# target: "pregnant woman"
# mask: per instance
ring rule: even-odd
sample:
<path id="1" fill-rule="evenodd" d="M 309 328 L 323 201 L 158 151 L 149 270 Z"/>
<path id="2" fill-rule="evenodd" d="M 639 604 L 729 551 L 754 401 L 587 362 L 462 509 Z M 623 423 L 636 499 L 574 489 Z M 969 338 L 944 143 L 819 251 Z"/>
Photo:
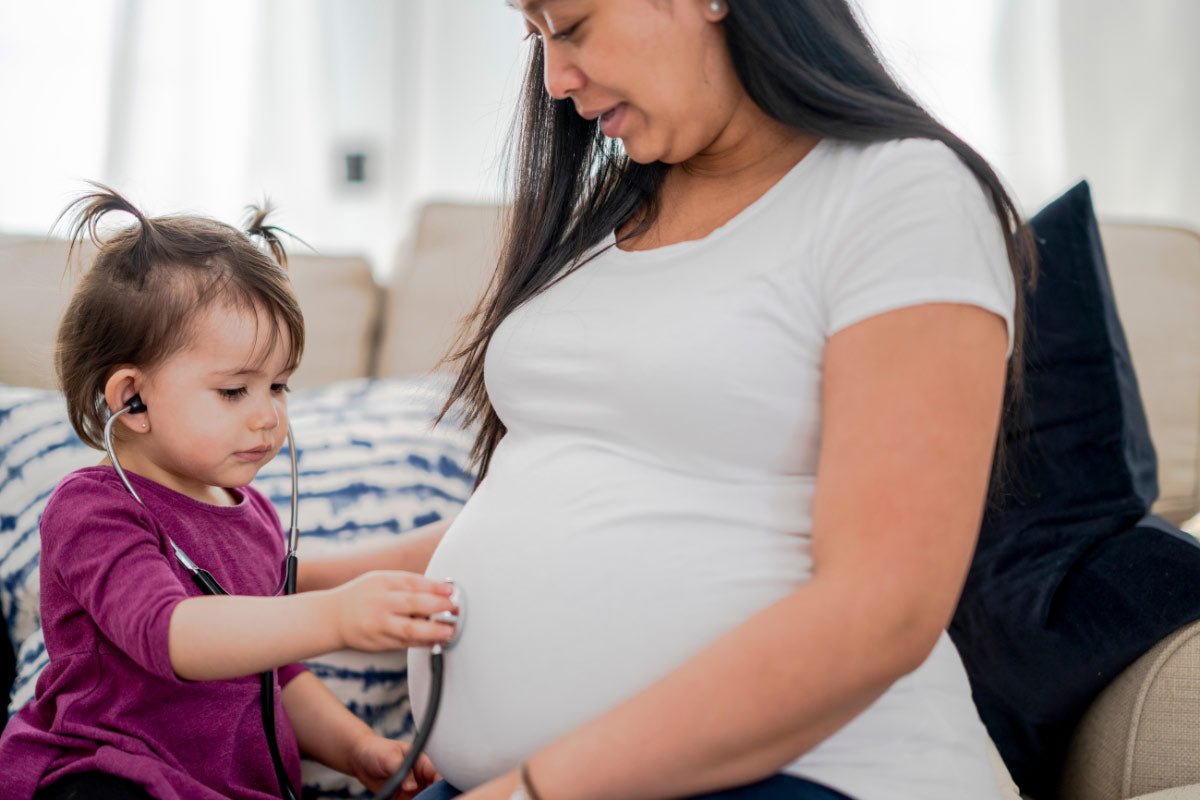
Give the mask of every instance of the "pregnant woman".
<path id="1" fill-rule="evenodd" d="M 1015 291 L 1033 267 L 1030 241 L 1014 205 L 989 165 L 906 95 L 882 66 L 846 0 L 521 0 L 531 54 L 516 137 L 514 198 L 498 273 L 460 354 L 461 370 L 454 392 L 481 425 L 476 450 L 482 481 L 433 554 L 428 573 L 455 576 L 471 605 L 463 638 L 447 657 L 444 701 L 428 752 L 446 780 L 420 796 L 557 800 L 690 797 L 975 800 L 997 797 L 986 741 L 958 655 L 945 632 L 965 576 L 986 499 L 1010 357 L 1021 331 Z M 425 658 L 412 659 L 411 684 L 419 720 L 428 686 Z"/>

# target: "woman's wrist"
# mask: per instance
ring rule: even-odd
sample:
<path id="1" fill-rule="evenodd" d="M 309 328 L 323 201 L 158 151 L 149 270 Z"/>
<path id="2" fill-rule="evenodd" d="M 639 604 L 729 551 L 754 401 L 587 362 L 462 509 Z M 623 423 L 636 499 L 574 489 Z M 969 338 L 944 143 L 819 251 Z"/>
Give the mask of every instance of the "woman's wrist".
<path id="1" fill-rule="evenodd" d="M 519 782 L 517 788 L 511 796 L 510 800 L 546 800 L 537 789 L 530 773 L 530 769 L 527 761 L 523 761 L 518 768 L 518 776 Z"/>

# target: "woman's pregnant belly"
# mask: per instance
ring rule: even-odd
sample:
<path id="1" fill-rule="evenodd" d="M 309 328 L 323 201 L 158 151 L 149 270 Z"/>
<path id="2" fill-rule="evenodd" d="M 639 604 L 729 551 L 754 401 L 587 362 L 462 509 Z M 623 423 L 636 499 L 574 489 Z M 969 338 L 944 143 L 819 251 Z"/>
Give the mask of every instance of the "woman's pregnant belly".
<path id="1" fill-rule="evenodd" d="M 809 577 L 808 518 L 810 484 L 798 478 L 769 482 L 713 482 L 582 446 L 537 452 L 501 445 L 488 475 L 439 545 L 427 574 L 455 579 L 463 591 L 465 611 L 461 640 L 446 653 L 442 705 L 427 751 L 443 775 L 457 788 L 468 789 L 509 769 L 548 742 L 613 707 L 659 679 L 725 632 L 787 594 Z M 415 719 L 423 718 L 429 685 L 428 650 L 413 649 L 409 658 L 409 683 Z"/>

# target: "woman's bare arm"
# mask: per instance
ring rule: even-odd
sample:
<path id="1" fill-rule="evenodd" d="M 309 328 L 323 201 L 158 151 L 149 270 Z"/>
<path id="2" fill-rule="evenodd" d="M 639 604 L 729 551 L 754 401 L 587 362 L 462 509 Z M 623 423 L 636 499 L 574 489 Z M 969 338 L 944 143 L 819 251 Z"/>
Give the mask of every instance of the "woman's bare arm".
<path id="1" fill-rule="evenodd" d="M 396 570 L 421 574 L 425 572 L 432 554 L 453 520 L 450 518 L 429 524 L 390 540 L 351 545 L 336 554 L 300 558 L 298 567 L 297 586 L 299 592 L 327 589 L 340 585 L 366 572 L 374 570 Z"/>
<path id="2" fill-rule="evenodd" d="M 823 381 L 822 443 L 813 518 L 813 577 L 808 583 L 728 633 L 659 682 L 609 712 L 548 745 L 528 761 L 540 795 L 553 800 L 681 797 L 763 779 L 830 736 L 878 698 L 895 680 L 922 664 L 949 622 L 966 575 L 982 514 L 1003 396 L 1006 342 L 1004 323 L 998 317 L 974 306 L 932 303 L 872 317 L 835 334 L 827 345 Z M 506 798 L 518 779 L 511 772 L 468 794 L 468 798 Z"/>

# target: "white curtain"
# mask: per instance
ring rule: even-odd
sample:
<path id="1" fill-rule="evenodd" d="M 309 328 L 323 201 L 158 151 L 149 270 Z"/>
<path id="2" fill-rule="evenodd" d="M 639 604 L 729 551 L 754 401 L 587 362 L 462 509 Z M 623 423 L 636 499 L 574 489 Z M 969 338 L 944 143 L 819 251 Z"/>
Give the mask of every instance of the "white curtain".
<path id="1" fill-rule="evenodd" d="M 235 222 L 246 204 L 268 195 L 279 210 L 277 222 L 324 252 L 365 252 L 381 272 L 387 272 L 414 205 L 427 197 L 494 199 L 502 192 L 498 155 L 506 133 L 524 55 L 521 17 L 501 0 L 85 0 L 36 3 L 0 0 L 0 110 L 11 124 L 0 125 L 0 231 L 45 232 L 62 206 L 92 177 L 114 185 L 153 214 L 187 209 Z M 347 156 L 360 156 L 363 181 L 347 181 Z"/>
<path id="2" fill-rule="evenodd" d="M 994 163 L 1030 213 L 1080 178 L 1088 178 L 1100 214 L 1109 216 L 1177 222 L 1200 229 L 1200 53 L 1193 41 L 1200 28 L 1200 3 L 1190 0 L 918 0 L 858 0 L 883 52 L 910 86 L 954 129 Z"/>
<path id="3" fill-rule="evenodd" d="M 235 221 L 245 204 L 269 195 L 279 209 L 278 222 L 324 252 L 363 252 L 385 273 L 417 203 L 429 198 L 494 199 L 501 194 L 500 160 L 526 52 L 520 16 L 503 0 L 49 0 L 0 0 L 0 231 L 44 232 L 86 177 L 112 183 L 152 213 L 191 210 Z M 1189 40 L 1200 27 L 1200 1 L 1174 0 L 857 0 L 868 26 L 897 73 L 938 115 L 994 163 L 1029 212 L 1082 176 L 1089 179 L 1102 214 L 1175 220 L 1199 227 L 1200 53 Z M 361 155 L 364 181 L 347 181 L 347 155 Z"/>

